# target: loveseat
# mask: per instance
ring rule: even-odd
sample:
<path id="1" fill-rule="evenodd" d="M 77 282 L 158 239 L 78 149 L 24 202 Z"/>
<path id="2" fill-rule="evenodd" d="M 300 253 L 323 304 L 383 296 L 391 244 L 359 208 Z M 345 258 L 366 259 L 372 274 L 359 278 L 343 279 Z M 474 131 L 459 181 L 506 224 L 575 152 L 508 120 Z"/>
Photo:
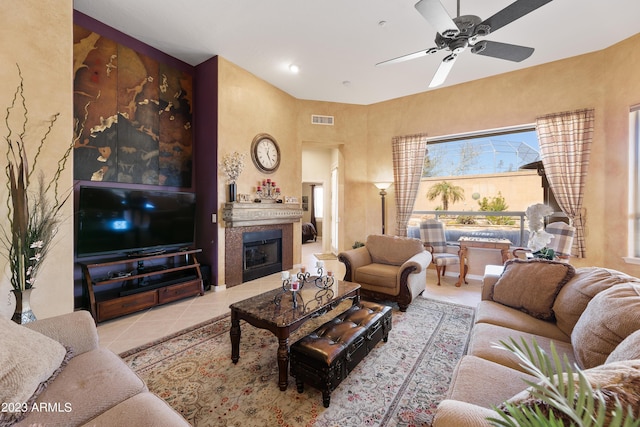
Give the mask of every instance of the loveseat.
<path id="1" fill-rule="evenodd" d="M 515 355 L 494 345 L 501 341 L 508 342 L 512 337 L 520 344 L 523 337 L 530 344 L 533 340 L 549 353 L 552 341 L 558 353 L 583 370 L 591 382 L 606 388 L 610 393 L 633 407 L 636 416 L 640 416 L 640 279 L 614 270 L 596 267 L 574 268 L 567 264 L 543 260 L 510 260 L 503 266 L 488 266 L 484 276 L 481 301 L 477 307 L 475 320 L 466 355 L 462 357 L 453 374 L 447 398 L 439 404 L 432 425 L 436 427 L 447 426 L 489 426 L 488 418 L 498 416 L 491 408 L 509 400 L 521 405 L 540 405 L 531 396 L 523 380 L 535 381 L 535 377 L 525 373 Z"/>
<path id="2" fill-rule="evenodd" d="M 377 300 L 397 301 L 400 311 L 405 311 L 413 299 L 426 289 L 426 272 L 431 260 L 431 254 L 425 250 L 422 243 L 419 239 L 386 235 L 368 235 L 364 246 L 339 253 L 337 258 L 345 265 L 346 271 L 344 277 L 345 281 L 355 282 L 361 285 L 361 295 L 365 298 Z"/>
<path id="3" fill-rule="evenodd" d="M 22 326 L 18 325 L 7 319 L 0 319 L 0 334 L 2 341 L 0 348 L 0 401 L 3 405 L 3 410 L 0 414 L 0 426 L 11 425 L 18 420 L 16 426 L 106 426 L 190 426 L 188 422 L 165 402 L 149 391 L 144 383 L 119 357 L 109 350 L 99 347 L 97 331 L 93 319 L 87 311 L 78 311 L 72 313 L 41 320 Z"/>

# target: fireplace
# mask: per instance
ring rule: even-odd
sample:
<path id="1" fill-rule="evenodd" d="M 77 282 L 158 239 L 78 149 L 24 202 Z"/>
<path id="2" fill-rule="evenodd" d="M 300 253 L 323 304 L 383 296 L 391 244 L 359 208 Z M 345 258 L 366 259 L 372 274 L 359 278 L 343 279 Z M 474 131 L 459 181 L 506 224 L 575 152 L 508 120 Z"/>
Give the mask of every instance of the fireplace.
<path id="1" fill-rule="evenodd" d="M 242 277 L 244 282 L 258 278 L 278 272 L 282 270 L 282 230 L 278 229 L 272 230 L 248 232 L 243 233 L 243 247 L 242 251 L 243 255 L 243 264 Z"/>
<path id="2" fill-rule="evenodd" d="M 299 222 L 302 216 L 302 209 L 299 204 L 289 203 L 234 203 L 225 203 L 223 210 L 223 217 L 225 224 L 225 267 L 224 271 L 225 283 L 228 287 L 234 286 L 250 280 L 293 268 L 294 231 L 292 223 Z M 278 261 L 271 260 L 277 253 Z M 279 243 L 273 244 L 270 240 L 279 240 Z"/>

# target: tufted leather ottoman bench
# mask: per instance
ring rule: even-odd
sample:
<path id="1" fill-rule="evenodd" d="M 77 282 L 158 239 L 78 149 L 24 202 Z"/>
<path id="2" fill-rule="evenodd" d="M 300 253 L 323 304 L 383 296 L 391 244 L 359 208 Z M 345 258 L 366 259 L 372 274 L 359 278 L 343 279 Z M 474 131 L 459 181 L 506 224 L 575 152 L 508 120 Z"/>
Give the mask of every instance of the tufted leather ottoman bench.
<path id="1" fill-rule="evenodd" d="M 330 394 L 341 382 L 374 347 L 381 340 L 387 341 L 389 332 L 391 328 L 391 307 L 365 301 L 361 301 L 360 305 L 355 305 L 345 312 L 321 326 L 313 332 L 292 345 L 290 349 L 290 357 L 291 375 L 295 377 L 298 392 L 303 393 L 305 382 L 320 390 L 322 394 L 324 407 L 330 407 Z"/>

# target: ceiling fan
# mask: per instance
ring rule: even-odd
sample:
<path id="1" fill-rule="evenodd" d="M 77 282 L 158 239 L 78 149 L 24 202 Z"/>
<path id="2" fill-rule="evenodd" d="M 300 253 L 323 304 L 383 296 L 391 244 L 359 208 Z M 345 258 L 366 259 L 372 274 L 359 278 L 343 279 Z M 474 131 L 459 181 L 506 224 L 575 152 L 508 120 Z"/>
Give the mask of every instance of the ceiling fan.
<path id="1" fill-rule="evenodd" d="M 546 4 L 553 0 L 517 0 L 487 19 L 483 21 L 478 16 L 470 15 L 460 15 L 460 0 L 457 1 L 457 17 L 452 19 L 442 4 L 439 0 L 420 0 L 414 5 L 418 11 L 437 31 L 435 39 L 436 47 L 423 50 L 378 63 L 377 65 L 385 65 L 413 59 L 435 53 L 441 50 L 451 51 L 442 61 L 429 86 L 431 88 L 441 85 L 445 81 L 457 58 L 460 53 L 470 47 L 471 53 L 486 56 L 518 62 L 522 61 L 530 56 L 534 52 L 533 48 L 479 39 L 490 34 Z"/>

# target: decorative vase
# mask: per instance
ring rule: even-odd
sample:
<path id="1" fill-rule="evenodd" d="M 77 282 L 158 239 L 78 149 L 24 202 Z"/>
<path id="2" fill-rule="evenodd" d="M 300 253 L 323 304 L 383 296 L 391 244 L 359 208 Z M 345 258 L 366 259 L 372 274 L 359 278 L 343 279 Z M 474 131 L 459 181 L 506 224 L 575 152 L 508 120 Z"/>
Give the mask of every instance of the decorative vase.
<path id="1" fill-rule="evenodd" d="M 234 182 L 229 184 L 229 201 L 231 202 L 235 202 L 237 197 L 237 190 L 236 183 Z"/>
<path id="2" fill-rule="evenodd" d="M 16 305 L 12 319 L 15 322 L 19 324 L 24 324 L 32 322 L 37 320 L 31 308 L 30 303 L 30 297 L 31 291 L 36 288 L 30 288 L 23 291 L 17 290 L 10 291 L 13 292 L 16 300 Z"/>

